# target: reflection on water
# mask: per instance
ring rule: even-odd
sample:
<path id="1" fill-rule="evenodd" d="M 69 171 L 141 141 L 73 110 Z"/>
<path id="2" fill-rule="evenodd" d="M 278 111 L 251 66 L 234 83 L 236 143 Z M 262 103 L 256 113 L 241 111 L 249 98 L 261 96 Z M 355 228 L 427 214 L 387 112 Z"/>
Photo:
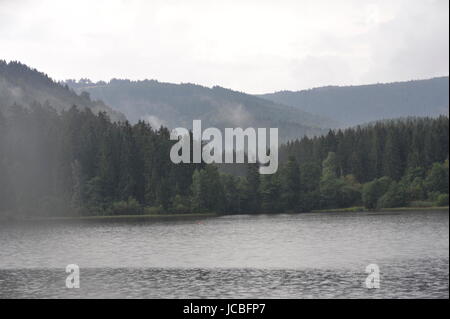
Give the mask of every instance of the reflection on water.
<path id="1" fill-rule="evenodd" d="M 384 298 L 449 298 L 449 234 L 448 212 L 310 214 L 267 216 L 228 216 L 216 218 L 155 221 L 83 222 L 56 224 L 12 224 L 0 226 L 0 298 L 66 298 L 109 298 L 118 297 L 141 298 Z M 364 287 L 365 267 L 371 263 L 379 264 L 381 272 L 381 289 L 369 290 Z M 81 288 L 76 290 L 65 289 L 65 266 L 73 263 L 81 267 Z"/>

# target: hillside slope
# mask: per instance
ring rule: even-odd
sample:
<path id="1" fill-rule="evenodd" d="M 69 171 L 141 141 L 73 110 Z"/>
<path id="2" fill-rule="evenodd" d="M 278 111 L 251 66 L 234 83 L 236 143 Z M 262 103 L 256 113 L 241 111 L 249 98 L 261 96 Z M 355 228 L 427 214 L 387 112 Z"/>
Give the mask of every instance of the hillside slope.
<path id="1" fill-rule="evenodd" d="M 349 126 L 386 119 L 415 116 L 429 116 L 433 117 L 443 114 L 448 114 L 449 100 L 449 77 L 441 77 L 426 80 L 358 86 L 338 87 L 325 87 L 295 92 L 289 91 L 283 91 L 270 94 L 259 95 L 260 97 L 295 107 L 313 114 L 330 117 L 340 122 L 342 126 Z"/>
<path id="2" fill-rule="evenodd" d="M 5 107 L 9 107 L 15 104 L 21 105 L 25 107 L 30 107 L 34 103 L 38 103 L 42 105 L 49 105 L 58 111 L 66 110 L 75 105 L 81 109 L 85 108 L 89 108 L 95 113 L 102 112 L 106 112 L 112 121 L 122 121 L 126 120 L 123 114 L 114 110 L 100 101 L 92 101 L 87 94 L 79 95 L 65 86 L 55 82 L 47 75 L 18 62 L 13 62 L 7 63 L 4 61 L 0 60 L 0 106 Z"/>
<path id="3" fill-rule="evenodd" d="M 222 129 L 228 127 L 267 127 L 275 127 L 280 129 L 280 140 L 285 140 L 301 137 L 305 135 L 313 135 L 325 133 L 329 128 L 334 127 L 336 123 L 324 117 L 316 116 L 289 106 L 279 104 L 257 97 L 219 87 L 209 88 L 192 84 L 180 84 L 162 83 L 152 80 L 137 81 L 121 80 L 114 79 L 107 83 L 103 82 L 93 83 L 88 80 L 77 81 L 66 81 L 65 83 L 75 89 L 78 93 L 87 92 L 95 99 L 100 99 L 126 115 L 131 122 L 146 120 L 156 127 L 163 125 L 170 128 L 181 127 L 191 128 L 193 119 L 201 119 L 204 127 L 216 127 Z"/>

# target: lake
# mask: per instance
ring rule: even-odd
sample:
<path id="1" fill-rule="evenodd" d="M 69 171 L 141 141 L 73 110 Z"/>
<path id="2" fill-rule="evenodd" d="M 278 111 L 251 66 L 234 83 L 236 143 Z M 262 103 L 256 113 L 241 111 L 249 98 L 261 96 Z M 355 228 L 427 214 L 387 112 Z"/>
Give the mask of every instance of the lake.
<path id="1" fill-rule="evenodd" d="M 449 298 L 449 216 L 448 211 L 328 213 L 313 213 L 293 215 L 251 215 L 156 220 L 84 221 L 9 223 L 0 223 L 0 298 Z M 80 289 L 68 289 L 65 285 L 67 275 L 65 269 L 68 264 L 77 264 L 80 268 Z M 380 271 L 380 289 L 366 289 L 366 266 L 370 264 L 378 264 Z"/>

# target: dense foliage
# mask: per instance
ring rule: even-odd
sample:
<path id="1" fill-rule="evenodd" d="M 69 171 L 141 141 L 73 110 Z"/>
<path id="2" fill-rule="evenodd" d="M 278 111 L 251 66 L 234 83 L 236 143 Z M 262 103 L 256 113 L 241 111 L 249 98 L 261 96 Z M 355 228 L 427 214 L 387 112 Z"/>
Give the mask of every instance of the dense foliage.
<path id="1" fill-rule="evenodd" d="M 193 171 L 203 165 L 173 165 L 168 157 L 172 143 L 169 138 L 169 130 L 162 128 L 156 131 L 142 121 L 133 126 L 126 123 L 112 123 L 105 114 L 95 115 L 88 109 L 81 111 L 75 107 L 59 114 L 50 108 L 35 105 L 31 110 L 15 105 L 0 112 L 0 198 L 0 211 L 5 213 L 54 215 L 67 214 L 136 214 L 143 213 L 145 207 L 164 210 L 171 208 L 176 195 L 189 197 Z"/>
<path id="2" fill-rule="evenodd" d="M 445 115 L 438 118 L 415 118 L 386 121 L 367 126 L 335 131 L 330 131 L 328 135 L 317 137 L 312 139 L 308 138 L 289 143 L 281 148 L 282 161 L 295 162 L 300 166 L 300 184 L 304 186 L 299 198 L 300 209 L 336 208 L 362 204 L 368 208 L 395 207 L 421 203 L 427 205 L 424 201 L 435 202 L 440 198 L 440 204 L 445 205 L 445 197 L 448 192 L 449 119 Z"/>
<path id="3" fill-rule="evenodd" d="M 187 213 L 192 212 L 247 213 L 268 213 L 295 212 L 362 205 L 368 208 L 396 207 L 410 205 L 448 205 L 448 170 L 449 122 L 447 117 L 392 121 L 340 131 L 331 131 L 328 135 L 291 142 L 281 148 L 282 165 L 276 175 L 259 175 L 258 165 L 247 165 L 245 176 L 236 176 L 222 173 L 215 165 L 193 164 L 174 165 L 170 162 L 169 153 L 173 142 L 169 140 L 169 132 L 166 128 L 154 129 L 143 121 L 131 126 L 128 122 L 112 123 L 104 113 L 96 115 L 87 109 L 80 110 L 75 107 L 59 113 L 51 108 L 36 104 L 31 108 L 24 108 L 18 105 L 0 108 L 0 212 L 4 215 L 58 215 Z"/>

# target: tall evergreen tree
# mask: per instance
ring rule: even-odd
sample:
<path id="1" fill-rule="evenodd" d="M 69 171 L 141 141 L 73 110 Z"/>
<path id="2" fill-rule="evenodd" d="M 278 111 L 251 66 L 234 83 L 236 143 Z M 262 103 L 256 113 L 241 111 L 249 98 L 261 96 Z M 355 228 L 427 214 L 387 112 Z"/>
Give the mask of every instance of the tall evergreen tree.
<path id="1" fill-rule="evenodd" d="M 246 191 L 247 195 L 247 199 L 246 208 L 249 213 L 257 213 L 260 209 L 260 183 L 259 164 L 247 164 L 247 187 Z"/>
<path id="2" fill-rule="evenodd" d="M 384 154 L 384 160 L 383 164 L 384 170 L 384 175 L 389 177 L 395 180 L 399 180 L 403 173 L 403 165 L 401 155 L 399 136 L 395 130 L 390 130 L 387 136 L 385 149 Z"/>
<path id="3" fill-rule="evenodd" d="M 283 197 L 285 208 L 289 210 L 295 209 L 299 203 L 300 189 L 300 173 L 299 166 L 295 158 L 291 156 L 285 166 L 283 173 L 282 186 L 283 184 Z"/>

